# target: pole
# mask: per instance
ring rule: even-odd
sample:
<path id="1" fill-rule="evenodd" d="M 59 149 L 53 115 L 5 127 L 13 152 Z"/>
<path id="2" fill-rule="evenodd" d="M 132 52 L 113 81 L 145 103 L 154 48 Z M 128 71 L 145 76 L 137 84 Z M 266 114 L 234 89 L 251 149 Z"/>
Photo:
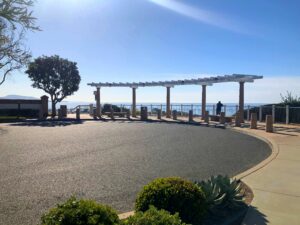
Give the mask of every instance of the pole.
<path id="1" fill-rule="evenodd" d="M 168 86 L 166 87 L 167 89 L 166 104 L 167 107 L 166 112 L 166 116 L 167 118 L 171 118 L 171 114 L 170 101 L 170 88 L 172 87 Z"/>
<path id="2" fill-rule="evenodd" d="M 239 87 L 240 85 L 239 92 L 239 107 L 240 117 L 242 124 L 244 121 L 244 83 L 246 82 L 239 82 Z"/>
<path id="3" fill-rule="evenodd" d="M 206 107 L 206 85 L 202 85 L 202 106 L 201 115 L 203 121 L 205 119 Z"/>
<path id="4" fill-rule="evenodd" d="M 136 117 L 136 87 L 132 87 L 132 117 Z"/>
<path id="5" fill-rule="evenodd" d="M 289 105 L 286 105 L 286 124 L 289 124 Z"/>

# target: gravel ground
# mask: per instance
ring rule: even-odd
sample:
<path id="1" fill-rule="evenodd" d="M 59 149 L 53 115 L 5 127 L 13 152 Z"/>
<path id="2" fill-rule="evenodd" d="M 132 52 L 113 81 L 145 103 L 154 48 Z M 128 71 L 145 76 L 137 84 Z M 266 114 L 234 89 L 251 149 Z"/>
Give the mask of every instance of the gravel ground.
<path id="1" fill-rule="evenodd" d="M 271 151 L 267 144 L 255 138 L 226 129 L 221 129 L 187 125 L 155 123 L 129 122 L 87 122 L 80 124 L 69 123 L 36 123 L 0 125 L 0 224 L 6 225 L 15 224 L 38 224 L 41 215 L 56 204 L 65 200 L 72 195 L 85 198 L 90 198 L 112 206 L 120 212 L 133 210 L 135 196 L 143 186 L 156 177 L 173 176 L 179 176 L 194 180 L 206 178 L 212 175 L 221 174 L 235 175 L 257 164 L 270 155 Z"/>

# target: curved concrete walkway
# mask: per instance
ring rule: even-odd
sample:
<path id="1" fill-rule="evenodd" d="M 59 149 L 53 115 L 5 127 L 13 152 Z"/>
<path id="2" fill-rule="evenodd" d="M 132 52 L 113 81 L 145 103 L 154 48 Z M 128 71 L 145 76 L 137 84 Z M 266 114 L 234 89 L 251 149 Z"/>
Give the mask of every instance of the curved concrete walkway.
<path id="1" fill-rule="evenodd" d="M 300 131 L 299 127 L 282 126 L 275 128 L 275 133 L 267 133 L 263 130 L 251 130 L 247 128 L 234 128 L 237 130 L 266 139 L 270 142 L 273 147 L 273 154 L 265 161 L 251 170 L 246 172 L 247 174 L 240 174 L 245 177 L 242 180 L 248 184 L 253 189 L 254 195 L 254 199 L 251 205 L 252 205 L 242 225 L 262 225 L 266 224 L 279 225 L 283 225 L 287 224 L 292 225 L 300 225 Z"/>

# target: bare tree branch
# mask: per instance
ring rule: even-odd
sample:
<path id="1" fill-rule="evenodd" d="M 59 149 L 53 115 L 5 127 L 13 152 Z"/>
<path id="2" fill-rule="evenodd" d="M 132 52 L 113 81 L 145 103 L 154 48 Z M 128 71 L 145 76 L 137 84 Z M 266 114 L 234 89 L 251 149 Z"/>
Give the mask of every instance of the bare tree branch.
<path id="1" fill-rule="evenodd" d="M 15 70 L 19 70 L 24 66 L 28 64 L 31 57 L 30 53 L 24 44 L 25 37 L 26 31 L 36 31 L 41 30 L 35 24 L 36 19 L 32 15 L 32 11 L 28 10 L 33 6 L 34 0 L 1 0 L 0 3 L 0 81 L 1 79 L 0 86 L 4 83 L 8 75 Z"/>

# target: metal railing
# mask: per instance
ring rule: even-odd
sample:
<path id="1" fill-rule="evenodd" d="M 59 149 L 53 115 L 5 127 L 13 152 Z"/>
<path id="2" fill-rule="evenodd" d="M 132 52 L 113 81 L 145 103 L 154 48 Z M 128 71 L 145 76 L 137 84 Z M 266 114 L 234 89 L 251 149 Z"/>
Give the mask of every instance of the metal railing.
<path id="1" fill-rule="evenodd" d="M 281 105 L 265 105 L 261 106 L 255 105 L 244 105 L 244 119 L 249 120 L 251 119 L 251 113 L 257 113 L 257 117 L 260 122 L 265 121 L 266 115 L 273 115 L 273 122 L 280 123 L 300 123 L 300 107 L 293 107 Z M 201 116 L 202 110 L 202 104 L 171 104 L 171 111 L 176 110 L 179 116 L 188 116 L 189 110 L 193 110 L 193 116 L 197 117 Z M 166 115 L 166 104 L 137 104 L 136 107 L 137 114 L 138 116 L 143 106 L 148 108 L 149 115 L 157 115 L 157 111 L 161 110 L 163 116 Z M 222 108 L 222 112 L 225 112 L 225 116 L 234 116 L 238 110 L 238 105 L 232 104 L 224 104 Z M 78 107 L 81 113 L 90 113 L 91 107 L 90 105 L 79 105 L 74 108 L 70 109 L 70 112 L 74 113 Z M 205 107 L 207 112 L 208 110 L 210 115 L 216 115 L 216 104 L 209 104 Z M 125 109 L 132 110 L 132 104 L 111 104 L 118 107 L 121 111 Z M 96 107 L 93 105 L 93 109 Z"/>
<path id="2" fill-rule="evenodd" d="M 200 104 L 171 104 L 171 111 L 175 110 L 179 113 L 177 114 L 183 116 L 188 116 L 189 110 L 193 110 L 194 117 L 195 116 L 201 116 L 202 109 L 202 105 Z M 146 106 L 148 108 L 148 112 L 155 115 L 156 114 L 158 109 L 162 111 L 163 116 L 166 112 L 166 104 L 137 104 L 136 106 L 136 110 L 139 111 L 142 106 Z M 238 106 L 233 104 L 229 104 L 231 105 L 225 105 L 221 108 L 223 113 L 224 111 L 226 116 L 234 116 L 238 110 Z M 215 115 L 216 113 L 216 105 L 212 104 L 208 104 L 206 107 L 206 111 L 209 111 L 210 116 L 211 115 Z M 117 104 L 117 106 L 121 108 L 123 107 L 131 110 L 132 106 L 131 104 Z"/>
<path id="3" fill-rule="evenodd" d="M 80 113 L 90 113 L 90 105 L 77 105 L 77 106 L 69 110 L 70 113 L 76 113 L 76 111 L 79 107 Z"/>

